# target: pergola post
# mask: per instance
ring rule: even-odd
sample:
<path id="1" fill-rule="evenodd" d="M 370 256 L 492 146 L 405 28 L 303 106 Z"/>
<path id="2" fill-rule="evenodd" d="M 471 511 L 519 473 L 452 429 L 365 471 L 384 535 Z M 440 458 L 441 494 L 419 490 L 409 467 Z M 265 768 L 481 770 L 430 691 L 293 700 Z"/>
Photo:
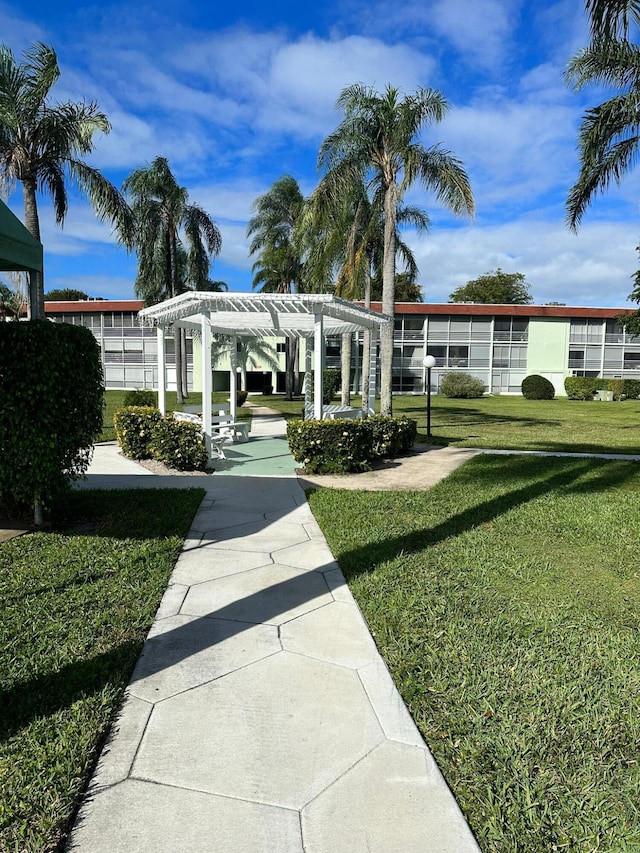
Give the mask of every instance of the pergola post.
<path id="1" fill-rule="evenodd" d="M 323 317 L 322 313 L 314 313 L 314 414 L 314 418 L 321 421 L 323 417 L 323 353 L 324 347 L 323 324 Z"/>
<path id="2" fill-rule="evenodd" d="M 237 366 L 238 362 L 237 355 L 237 336 L 232 334 L 231 339 L 230 364 L 230 413 L 232 421 L 236 422 L 237 408 Z"/>
<path id="3" fill-rule="evenodd" d="M 202 422 L 205 444 L 209 459 L 212 459 L 212 404 L 211 400 L 212 380 L 211 331 L 211 325 L 209 313 L 202 313 L 200 317 L 201 333 L 201 343 L 202 403 Z"/>
<path id="4" fill-rule="evenodd" d="M 312 379 L 314 340 L 312 336 L 305 339 L 305 400 L 304 411 L 305 419 L 311 419 L 314 414 L 314 392 Z"/>
<path id="5" fill-rule="evenodd" d="M 157 339 L 158 361 L 157 374 L 158 407 L 163 417 L 166 413 L 166 390 L 165 386 L 166 380 L 166 364 L 165 341 L 165 332 L 163 326 L 157 325 Z"/>

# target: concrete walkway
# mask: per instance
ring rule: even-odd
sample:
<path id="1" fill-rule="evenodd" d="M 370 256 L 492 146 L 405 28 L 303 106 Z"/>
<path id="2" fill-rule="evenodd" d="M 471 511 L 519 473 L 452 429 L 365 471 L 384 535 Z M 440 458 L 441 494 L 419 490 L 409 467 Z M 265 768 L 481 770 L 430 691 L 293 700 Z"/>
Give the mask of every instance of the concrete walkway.
<path id="1" fill-rule="evenodd" d="M 157 477 L 123 459 L 112 449 L 99 449 L 84 487 L 201 486 L 208 490 L 190 531 L 127 692 L 125 702 L 98 765 L 67 848 L 74 853 L 332 853 L 465 853 L 480 850 L 399 695 L 294 476 L 255 476 Z M 262 418 L 255 412 L 251 435 L 271 440 L 284 433 L 284 421 Z"/>

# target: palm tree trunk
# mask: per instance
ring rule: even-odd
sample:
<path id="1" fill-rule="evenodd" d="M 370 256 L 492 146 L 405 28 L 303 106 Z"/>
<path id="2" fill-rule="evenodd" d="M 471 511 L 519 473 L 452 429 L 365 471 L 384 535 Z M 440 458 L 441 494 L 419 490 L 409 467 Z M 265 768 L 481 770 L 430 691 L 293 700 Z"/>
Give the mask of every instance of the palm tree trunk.
<path id="1" fill-rule="evenodd" d="M 351 387 L 350 383 L 351 379 L 351 351 L 352 335 L 350 332 L 342 333 L 341 340 L 341 404 L 344 406 L 350 406 L 351 398 Z"/>
<path id="2" fill-rule="evenodd" d="M 395 182 L 391 182 L 385 192 L 384 205 L 384 242 L 382 296 L 382 312 L 390 316 L 394 316 L 395 296 L 395 266 L 396 244 L 397 209 L 396 187 Z M 392 376 L 394 325 L 382 327 L 381 334 L 381 374 L 380 411 L 382 415 L 392 416 Z"/>
<path id="3" fill-rule="evenodd" d="M 28 298 L 29 320 L 45 319 L 44 302 L 44 279 L 42 271 L 33 270 L 28 273 Z M 40 233 L 36 194 L 36 180 L 26 179 L 23 183 L 23 194 L 25 218 L 25 226 L 31 235 L 40 241 Z"/>
<path id="4" fill-rule="evenodd" d="M 297 338 L 287 337 L 285 340 L 285 359 L 286 363 L 285 386 L 287 400 L 293 400 L 295 392 L 297 352 Z"/>
<path id="5" fill-rule="evenodd" d="M 182 353 L 182 368 L 181 372 L 182 388 L 183 397 L 187 400 L 189 396 L 188 385 L 188 375 L 187 352 L 186 329 L 181 329 L 180 333 L 181 337 Z"/>
<path id="6" fill-rule="evenodd" d="M 368 417 L 368 404 L 370 389 L 370 375 L 371 329 L 365 329 L 363 336 L 362 377 L 362 406 L 363 418 Z M 368 262 L 365 270 L 364 291 L 364 304 L 365 308 L 370 308 L 371 304 L 371 283 L 370 266 Z"/>
<path id="7" fill-rule="evenodd" d="M 175 369 L 177 400 L 178 405 L 182 406 L 184 402 L 183 388 L 182 383 L 183 357 L 182 338 L 181 329 L 174 325 L 174 339 Z M 171 297 L 177 296 L 178 286 L 177 253 L 176 248 L 176 234 L 170 222 L 168 228 L 169 263 L 170 285 L 170 291 Z"/>

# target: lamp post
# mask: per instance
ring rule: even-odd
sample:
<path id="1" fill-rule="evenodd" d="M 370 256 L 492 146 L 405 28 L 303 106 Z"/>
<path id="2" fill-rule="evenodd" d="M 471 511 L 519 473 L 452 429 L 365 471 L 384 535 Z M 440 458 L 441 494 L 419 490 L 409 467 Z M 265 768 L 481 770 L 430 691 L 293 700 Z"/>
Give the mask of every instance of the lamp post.
<path id="1" fill-rule="evenodd" d="M 427 371 L 427 437 L 431 437 L 431 369 L 435 366 L 436 360 L 434 356 L 430 355 L 426 355 L 423 359 L 423 365 Z"/>

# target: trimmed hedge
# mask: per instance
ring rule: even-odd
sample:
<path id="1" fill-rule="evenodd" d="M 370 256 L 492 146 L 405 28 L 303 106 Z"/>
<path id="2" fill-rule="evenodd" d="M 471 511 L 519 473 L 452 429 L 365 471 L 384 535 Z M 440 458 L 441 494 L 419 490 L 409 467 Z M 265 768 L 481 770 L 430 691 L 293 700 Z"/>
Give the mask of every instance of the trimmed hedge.
<path id="1" fill-rule="evenodd" d="M 566 377 L 564 381 L 564 387 L 569 399 L 576 400 L 591 400 L 594 394 L 597 389 L 595 384 L 598 380 L 588 377 Z"/>
<path id="2" fill-rule="evenodd" d="M 441 381 L 439 391 L 445 396 L 451 398 L 478 398 L 483 396 L 486 387 L 480 379 L 463 372 L 454 372 L 444 374 Z"/>
<path id="3" fill-rule="evenodd" d="M 178 470 L 204 470 L 208 462 L 208 458 L 201 429 L 198 424 L 175 420 L 171 417 L 163 417 L 158 409 L 147 407 L 126 407 L 115 412 L 114 421 L 116 436 L 123 454 L 130 459 L 139 460 L 152 458 Z"/>
<path id="4" fill-rule="evenodd" d="M 552 383 L 546 378 L 536 374 L 526 376 L 521 385 L 521 390 L 522 394 L 526 399 L 537 400 L 552 400 L 555 396 L 555 389 Z"/>
<path id="5" fill-rule="evenodd" d="M 172 418 L 163 418 L 153 427 L 150 448 L 153 458 L 177 470 L 205 470 L 208 462 L 208 457 L 201 429 L 197 424 L 181 421 L 177 421 Z"/>
<path id="6" fill-rule="evenodd" d="M 637 399 L 640 395 L 640 379 L 623 379 L 623 392 L 625 396 L 629 399 Z"/>
<path id="7" fill-rule="evenodd" d="M 126 407 L 130 407 L 134 406 L 139 407 L 148 407 L 157 408 L 157 397 L 156 392 L 146 389 L 135 389 L 127 392 L 124 397 L 123 404 Z"/>
<path id="8" fill-rule="evenodd" d="M 90 462 L 93 444 L 102 429 L 104 390 L 99 347 L 91 331 L 84 327 L 40 321 L 0 323 L 0 497 L 20 508 L 33 507 L 35 502 L 51 507 L 56 498 L 68 488 L 70 481 L 83 476 Z"/>
<path id="9" fill-rule="evenodd" d="M 114 422 L 116 437 L 124 455 L 128 458 L 136 460 L 152 458 L 151 445 L 154 427 L 160 422 L 162 416 L 159 410 L 151 407 L 128 407 L 116 411 L 114 415 Z"/>
<path id="10" fill-rule="evenodd" d="M 290 421 L 287 426 L 287 437 L 290 450 L 296 462 L 302 464 L 308 473 L 348 473 L 369 470 L 372 461 L 378 458 L 391 458 L 409 450 L 415 441 L 417 429 L 415 421 L 405 417 L 399 418 L 376 416 L 363 421 L 346 419 L 326 420 Z"/>
<path id="11" fill-rule="evenodd" d="M 592 400 L 596 390 L 608 390 L 613 391 L 615 400 L 619 400 L 623 397 L 630 399 L 637 399 L 640 395 L 640 380 L 634 379 L 587 377 L 565 377 L 564 385 L 568 398 L 574 400 Z"/>
<path id="12" fill-rule="evenodd" d="M 393 458 L 409 451 L 414 445 L 417 435 L 417 425 L 416 421 L 405 416 L 399 417 L 387 417 L 379 415 L 374 415 L 360 422 L 363 429 L 369 435 L 372 458 Z"/>

